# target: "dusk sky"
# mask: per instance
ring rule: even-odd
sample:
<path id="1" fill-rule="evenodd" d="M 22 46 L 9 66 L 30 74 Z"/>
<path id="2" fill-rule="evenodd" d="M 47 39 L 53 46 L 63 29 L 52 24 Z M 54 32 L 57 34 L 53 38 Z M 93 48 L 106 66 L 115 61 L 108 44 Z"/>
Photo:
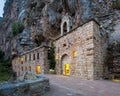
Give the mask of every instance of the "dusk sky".
<path id="1" fill-rule="evenodd" d="M 4 4 L 6 0 L 0 0 L 0 17 L 3 17 L 3 12 Z"/>

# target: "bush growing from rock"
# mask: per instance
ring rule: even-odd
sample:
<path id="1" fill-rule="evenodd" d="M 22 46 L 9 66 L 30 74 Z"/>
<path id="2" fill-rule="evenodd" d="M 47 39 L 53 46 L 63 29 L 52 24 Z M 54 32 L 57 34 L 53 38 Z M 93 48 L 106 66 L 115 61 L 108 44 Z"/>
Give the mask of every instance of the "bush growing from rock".
<path id="1" fill-rule="evenodd" d="M 13 37 L 17 35 L 23 31 L 24 27 L 22 23 L 16 22 L 18 23 L 13 23 L 12 26 L 12 35 Z"/>

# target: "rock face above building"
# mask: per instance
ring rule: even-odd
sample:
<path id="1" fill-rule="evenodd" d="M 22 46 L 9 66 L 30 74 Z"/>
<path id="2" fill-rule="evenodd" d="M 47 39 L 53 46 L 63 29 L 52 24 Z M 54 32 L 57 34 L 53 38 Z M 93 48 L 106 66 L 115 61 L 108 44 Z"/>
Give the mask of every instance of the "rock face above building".
<path id="1" fill-rule="evenodd" d="M 15 48 L 17 52 L 18 50 L 18 54 L 22 53 L 42 44 L 52 40 L 60 36 L 60 26 L 62 19 L 62 18 L 67 12 L 69 15 L 71 20 L 70 25 L 70 30 L 75 28 L 92 18 L 94 18 L 101 24 L 101 28 L 106 31 L 100 34 L 102 35 L 109 34 L 108 38 L 109 37 L 113 36 L 114 32 L 118 32 L 120 15 L 119 0 L 70 0 L 22 0 L 6 0 L 6 1 L 4 9 L 3 22 L 1 23 L 0 30 L 0 46 L 2 50 L 4 50 L 9 58 L 11 53 Z M 18 22 L 19 22 L 23 24 L 24 28 L 21 33 L 15 36 L 12 36 L 12 24 Z M 111 43 L 115 39 L 112 39 Z M 120 37 L 119 35 L 118 38 Z"/>

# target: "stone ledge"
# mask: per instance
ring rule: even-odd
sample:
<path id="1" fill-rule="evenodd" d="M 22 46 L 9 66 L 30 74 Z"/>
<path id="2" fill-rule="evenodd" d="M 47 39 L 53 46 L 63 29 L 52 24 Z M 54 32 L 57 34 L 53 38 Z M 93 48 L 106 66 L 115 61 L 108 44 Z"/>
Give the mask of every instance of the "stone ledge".
<path id="1" fill-rule="evenodd" d="M 0 84 L 0 96 L 33 96 L 31 95 L 39 96 L 43 95 L 45 93 L 50 90 L 49 79 L 45 77 L 41 76 L 43 77 L 38 78 L 40 79 L 32 80 L 25 80 L 24 82 L 10 83 L 6 83 Z"/>

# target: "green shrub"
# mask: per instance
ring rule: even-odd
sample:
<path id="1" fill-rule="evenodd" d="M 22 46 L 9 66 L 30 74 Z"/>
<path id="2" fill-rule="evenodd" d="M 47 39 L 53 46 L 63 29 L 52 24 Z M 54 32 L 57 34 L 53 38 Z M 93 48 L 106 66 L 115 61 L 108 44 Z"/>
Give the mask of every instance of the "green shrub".
<path id="1" fill-rule="evenodd" d="M 23 31 L 24 27 L 22 23 L 16 22 L 18 23 L 13 23 L 12 26 L 12 35 L 13 37 L 17 35 Z"/>
<path id="2" fill-rule="evenodd" d="M 10 77 L 12 69 L 12 66 L 10 65 L 12 65 L 10 60 L 6 60 L 4 59 L 0 61 L 0 82 L 2 82 L 7 81 Z"/>
<path id="3" fill-rule="evenodd" d="M 120 10 L 120 0 L 117 0 L 113 2 L 113 9 L 117 9 Z"/>

